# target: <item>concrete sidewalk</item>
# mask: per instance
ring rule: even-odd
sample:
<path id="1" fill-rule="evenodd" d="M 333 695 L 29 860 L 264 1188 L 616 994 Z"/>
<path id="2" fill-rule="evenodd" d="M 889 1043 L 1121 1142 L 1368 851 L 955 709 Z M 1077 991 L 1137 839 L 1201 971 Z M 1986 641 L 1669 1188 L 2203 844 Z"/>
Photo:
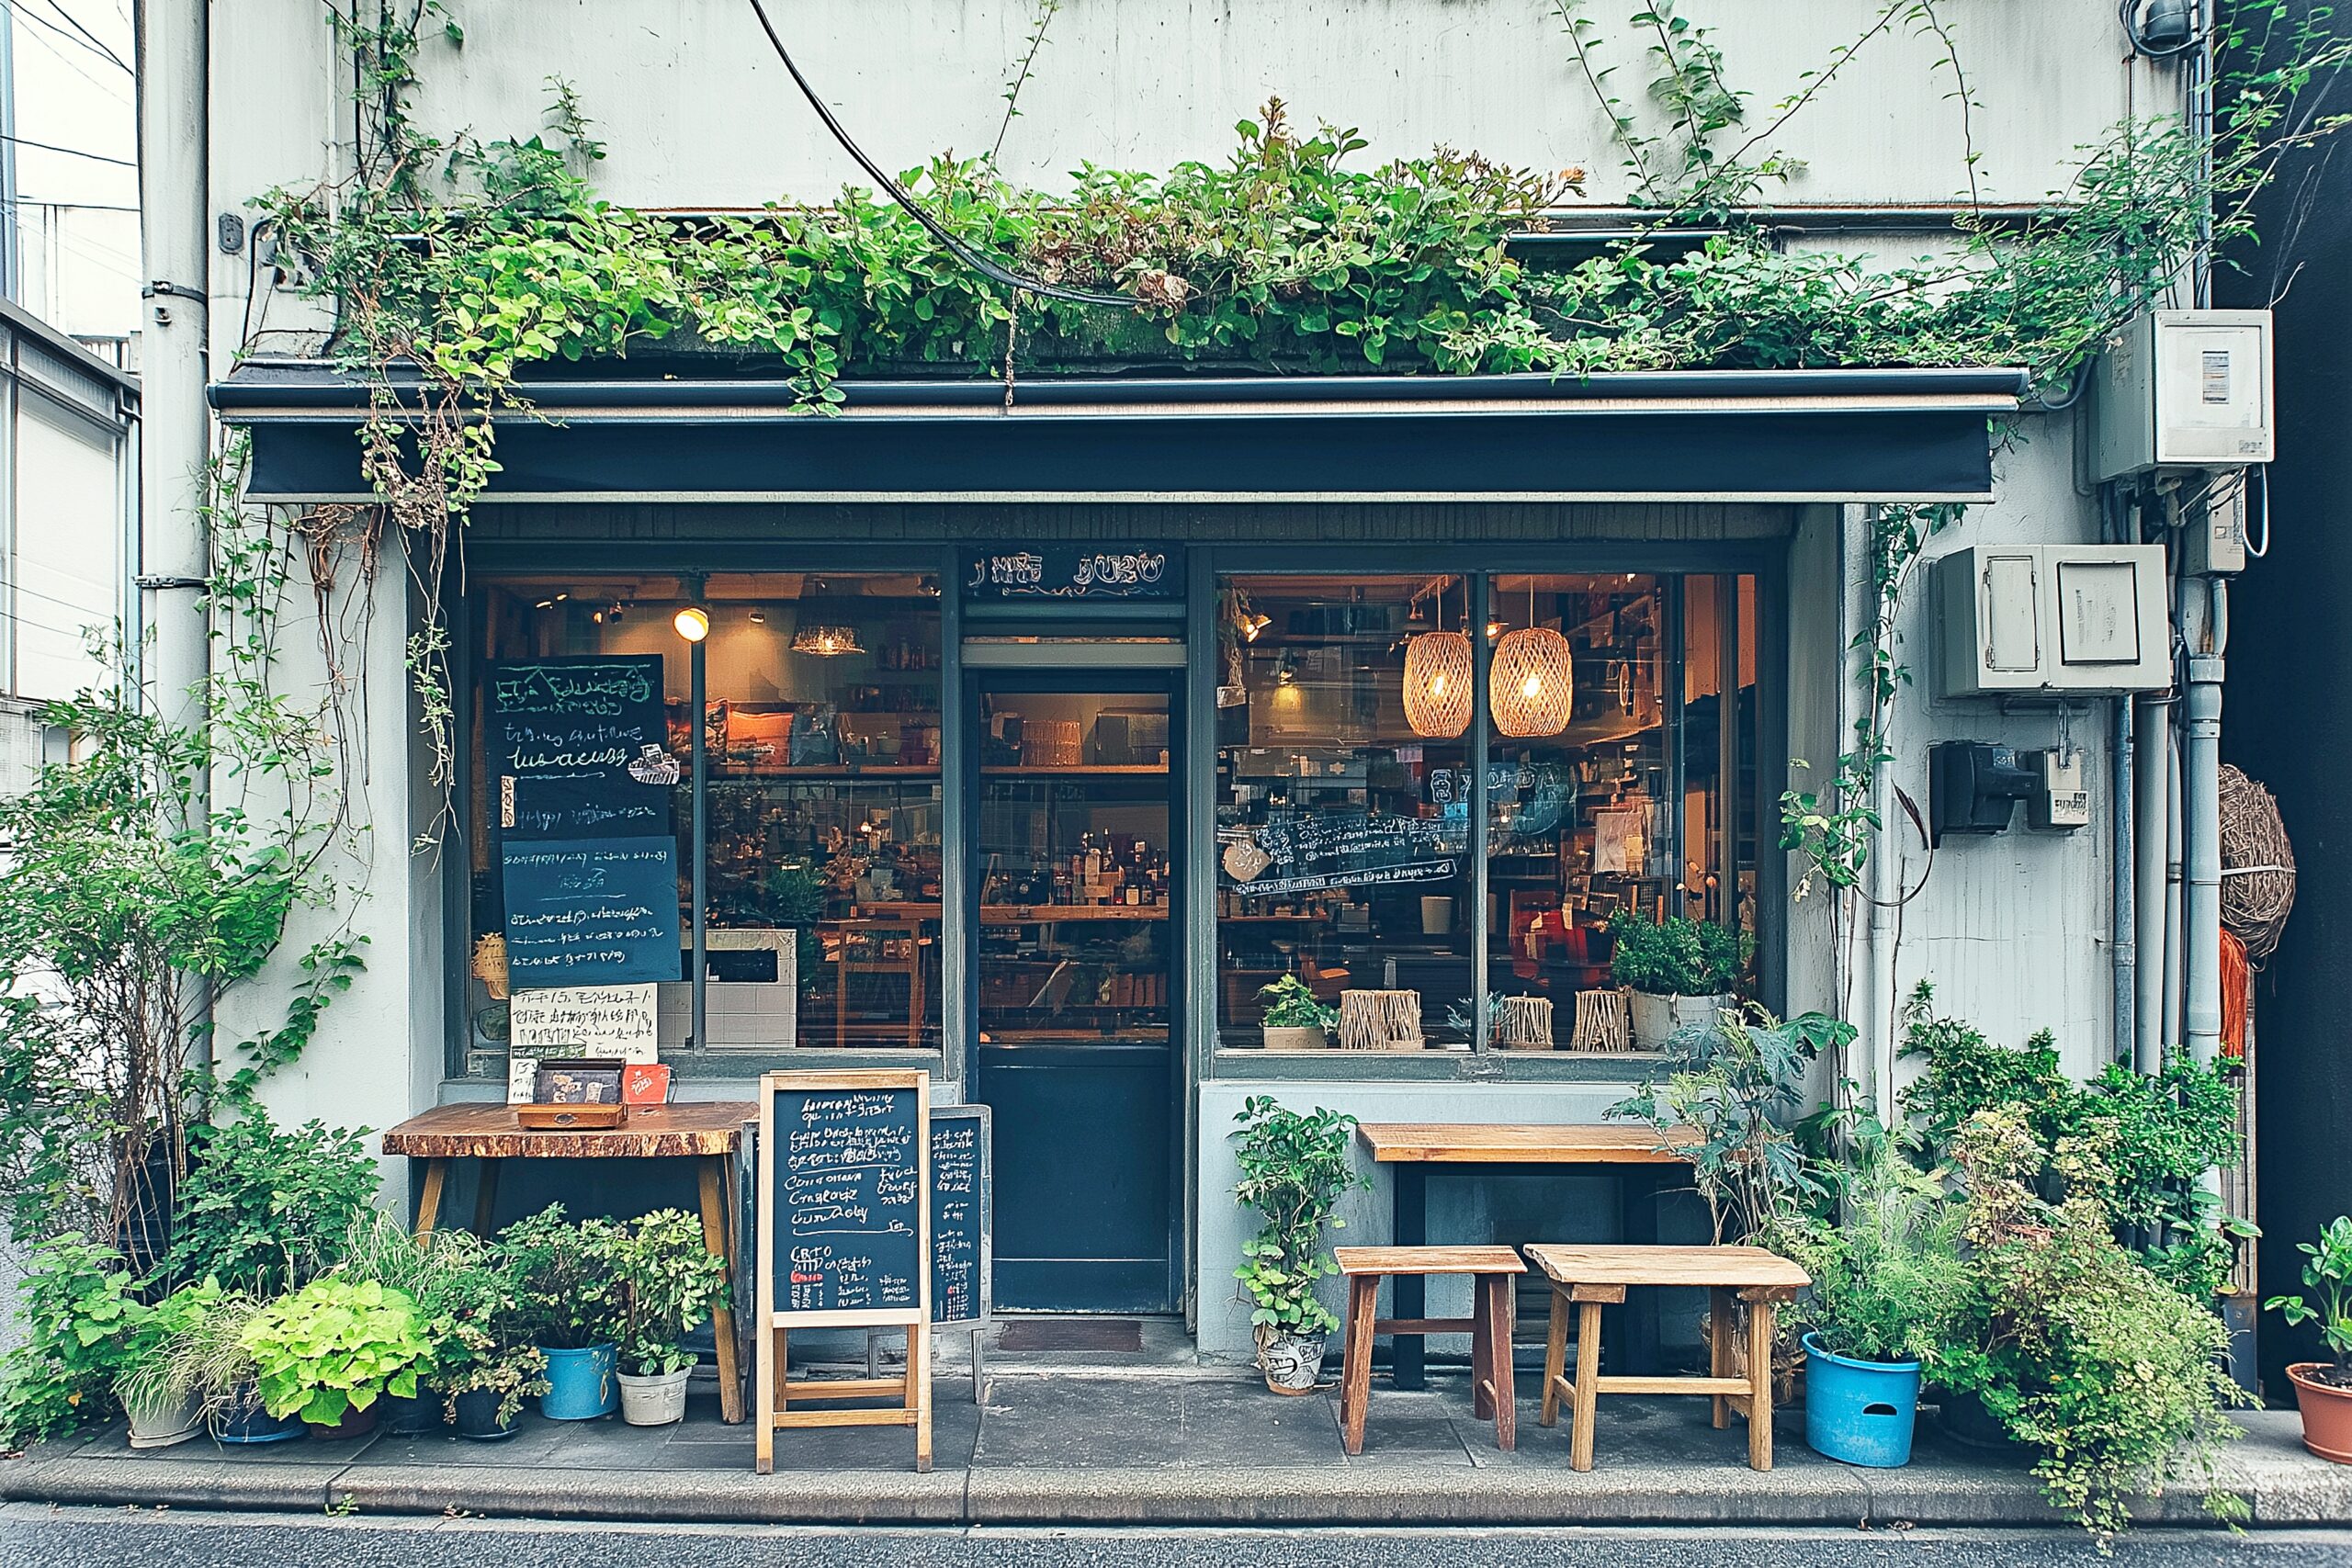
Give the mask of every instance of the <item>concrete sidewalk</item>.
<path id="1" fill-rule="evenodd" d="M 913 1473 L 910 1433 L 888 1428 L 780 1434 L 775 1476 L 753 1475 L 750 1428 L 718 1424 L 715 1391 L 698 1384 L 685 1423 L 664 1430 L 526 1417 L 520 1435 L 502 1444 L 476 1444 L 449 1436 L 221 1448 L 201 1438 L 168 1450 L 132 1452 L 119 1428 L 0 1462 L 0 1499 L 68 1505 L 621 1521 L 933 1525 L 1380 1525 L 1434 1524 L 2048 1526 L 2053 1519 L 2018 1459 L 1961 1447 L 1924 1418 L 1914 1463 L 1899 1471 L 1862 1471 L 1823 1459 L 1804 1446 L 1802 1412 L 1783 1413 L 1776 1427 L 1776 1469 L 1761 1474 L 1746 1469 L 1744 1433 L 1710 1428 L 1705 1400 L 1613 1398 L 1602 1404 L 1595 1470 L 1580 1475 L 1567 1468 L 1566 1427 L 1539 1428 L 1532 1400 L 1522 1400 L 1517 1452 L 1498 1452 L 1488 1425 L 1471 1419 L 1463 1379 L 1438 1373 L 1429 1393 L 1399 1393 L 1375 1383 L 1364 1454 L 1342 1454 L 1333 1396 L 1276 1397 L 1254 1379 L 1215 1371 L 1141 1378 L 1078 1370 L 989 1374 L 978 1406 L 963 1379 L 938 1382 L 933 1472 Z M 2256 1529 L 2352 1524 L 2352 1472 L 2305 1453 L 2292 1411 L 2247 1415 L 2248 1437 L 2231 1450 L 2221 1483 L 2248 1503 Z M 2186 1526 L 2211 1523 L 2195 1495 L 2148 1500 L 2144 1519 Z"/>

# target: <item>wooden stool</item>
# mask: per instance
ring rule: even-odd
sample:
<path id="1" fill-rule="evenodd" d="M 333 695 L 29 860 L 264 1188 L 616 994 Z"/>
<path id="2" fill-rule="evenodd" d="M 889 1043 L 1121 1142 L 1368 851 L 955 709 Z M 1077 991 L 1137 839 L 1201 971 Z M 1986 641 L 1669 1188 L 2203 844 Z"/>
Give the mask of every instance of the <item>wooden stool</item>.
<path id="1" fill-rule="evenodd" d="M 1713 1398 L 1713 1426 L 1721 1430 L 1733 1410 L 1747 1417 L 1750 1468 L 1763 1472 L 1771 1469 L 1771 1383 L 1776 1303 L 1790 1299 L 1811 1280 L 1796 1264 L 1762 1249 L 1744 1247 L 1571 1246 L 1532 1245 L 1525 1252 L 1550 1280 L 1551 1299 L 1540 1425 L 1555 1426 L 1561 1397 L 1572 1403 L 1570 1466 L 1579 1472 L 1592 1468 L 1597 1396 L 1601 1393 L 1707 1394 Z M 1710 1376 L 1600 1376 L 1599 1371 L 1601 1306 L 1623 1302 L 1632 1285 L 1703 1286 L 1711 1289 Z M 1732 1303 L 1735 1298 L 1749 1305 L 1745 1375 L 1733 1376 Z M 1565 1376 L 1569 1311 L 1578 1313 L 1575 1379 Z"/>
<path id="2" fill-rule="evenodd" d="M 1494 1421 L 1498 1450 L 1509 1451 L 1515 1447 L 1515 1415 L 1510 1345 L 1514 1320 L 1513 1278 L 1525 1272 L 1524 1262 L 1510 1247 L 1336 1247 L 1334 1257 L 1349 1286 L 1340 1403 L 1343 1449 L 1350 1456 L 1362 1453 L 1367 1416 L 1373 1341 L 1377 1334 L 1469 1333 L 1473 1337 L 1472 1366 L 1475 1416 Z M 1472 1315 L 1467 1319 L 1376 1318 L 1377 1292 L 1382 1279 L 1399 1276 L 1468 1275 L 1475 1280 Z"/>

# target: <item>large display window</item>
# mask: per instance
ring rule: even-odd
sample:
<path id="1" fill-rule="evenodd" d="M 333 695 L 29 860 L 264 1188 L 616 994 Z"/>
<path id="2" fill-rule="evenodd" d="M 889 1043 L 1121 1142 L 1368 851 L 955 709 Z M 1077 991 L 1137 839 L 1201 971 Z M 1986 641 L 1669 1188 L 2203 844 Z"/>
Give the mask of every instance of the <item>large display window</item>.
<path id="1" fill-rule="evenodd" d="M 1753 930 L 1757 706 L 1755 581 L 1739 575 L 1504 572 L 1411 576 L 1227 575 L 1218 581 L 1216 930 L 1218 1045 L 1391 1050 L 1623 1049 L 1610 978 L 1612 922 L 1619 917 L 1701 919 Z M 1317 1018 L 1319 1033 L 1267 1026 Z"/>
<path id="2" fill-rule="evenodd" d="M 707 1041 L 689 1042 L 689 962 L 683 935 L 677 966 L 658 985 L 659 1049 L 940 1048 L 944 819 L 942 610 L 937 575 L 924 572 L 766 572 L 681 575 L 507 575 L 477 584 L 468 833 L 472 875 L 469 1021 L 478 1046 L 503 1044 L 522 977 L 505 960 L 510 876 L 502 858 L 514 786 L 500 776 L 500 674 L 540 663 L 554 671 L 658 660 L 663 753 L 639 769 L 667 783 L 667 809 L 642 829 L 670 840 L 680 932 L 689 931 L 693 861 L 691 644 L 680 632 L 679 613 L 697 609 L 705 618 Z"/>

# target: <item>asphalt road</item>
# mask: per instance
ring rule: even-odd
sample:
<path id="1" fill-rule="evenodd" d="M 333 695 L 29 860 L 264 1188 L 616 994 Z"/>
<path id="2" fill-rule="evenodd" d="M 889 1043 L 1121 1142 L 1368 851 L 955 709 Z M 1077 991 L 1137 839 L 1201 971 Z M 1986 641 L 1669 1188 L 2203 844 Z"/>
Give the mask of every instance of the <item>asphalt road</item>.
<path id="1" fill-rule="evenodd" d="M 2041 1530 L 1840 1530 L 1756 1529 L 945 1529 L 558 1525 L 507 1520 L 284 1517 L 143 1510 L 67 1510 L 17 1504 L 0 1508 L 0 1568 L 2316 1568 L 2352 1563 L 2352 1531 L 2152 1531 L 2126 1538 L 2108 1558 L 2079 1534 Z"/>

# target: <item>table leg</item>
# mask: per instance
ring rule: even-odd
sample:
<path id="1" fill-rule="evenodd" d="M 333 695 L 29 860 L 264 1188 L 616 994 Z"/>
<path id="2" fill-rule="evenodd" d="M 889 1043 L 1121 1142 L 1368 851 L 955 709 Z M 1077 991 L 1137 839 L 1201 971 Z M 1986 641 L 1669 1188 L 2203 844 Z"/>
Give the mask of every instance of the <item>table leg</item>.
<path id="1" fill-rule="evenodd" d="M 1580 1303 L 1577 1338 L 1577 1373 L 1574 1387 L 1570 1461 L 1573 1471 L 1589 1472 L 1593 1462 L 1602 1312 L 1600 1303 Z"/>
<path id="2" fill-rule="evenodd" d="M 492 1233 L 495 1212 L 498 1181 L 501 1160 L 486 1157 L 479 1160 L 478 1188 L 472 1230 L 477 1236 L 486 1239 Z"/>
<path id="3" fill-rule="evenodd" d="M 436 1221 L 446 1181 L 447 1163 L 446 1158 L 434 1157 L 424 1160 L 413 1235 L 421 1242 L 430 1235 Z"/>
<path id="4" fill-rule="evenodd" d="M 1657 1292 L 1650 1290 L 1613 1309 L 1620 1325 L 1611 1332 L 1613 1344 L 1623 1347 L 1626 1373 L 1635 1376 L 1657 1376 L 1661 1373 Z M 1621 1238 L 1626 1245 L 1656 1245 L 1658 1238 L 1659 1166 L 1632 1165 L 1620 1167 Z"/>
<path id="5" fill-rule="evenodd" d="M 1393 1229 L 1395 1245 L 1405 1247 L 1423 1246 L 1427 1239 L 1427 1168 L 1418 1162 L 1405 1161 L 1393 1164 Z M 1425 1340 L 1422 1335 L 1392 1335 L 1393 1385 L 1399 1390 L 1415 1391 L 1424 1388 Z M 1400 1318 L 1419 1318 L 1426 1316 L 1426 1288 L 1422 1275 L 1398 1275 L 1394 1280 L 1395 1315 Z"/>
<path id="6" fill-rule="evenodd" d="M 735 1277 L 734 1254 L 726 1213 L 725 1156 L 707 1156 L 697 1160 L 702 1225 L 706 1249 L 721 1261 L 730 1284 Z M 730 1304 L 721 1304 L 713 1311 L 713 1325 L 723 1422 L 738 1424 L 745 1418 L 734 1314 Z"/>
<path id="7" fill-rule="evenodd" d="M 1708 1327 L 1710 1375 L 1718 1378 L 1730 1377 L 1734 1346 L 1736 1304 L 1733 1291 L 1723 1287 L 1711 1287 Z M 1713 1427 L 1719 1431 L 1727 1426 L 1729 1399 L 1718 1393 L 1711 1400 Z"/>
<path id="8" fill-rule="evenodd" d="M 1556 1424 L 1559 1401 L 1558 1388 L 1565 1376 L 1570 1305 L 1566 1293 L 1555 1286 L 1548 1292 L 1550 1303 L 1544 1369 L 1538 1423 L 1545 1428 Z"/>
<path id="9" fill-rule="evenodd" d="M 1494 1418 L 1495 1402 L 1491 1381 L 1494 1324 L 1490 1315 L 1492 1305 L 1487 1276 L 1473 1276 L 1470 1280 L 1472 1297 L 1471 1323 L 1472 1326 L 1471 1367 L 1474 1418 L 1483 1420 Z"/>
<path id="10" fill-rule="evenodd" d="M 1367 1416 L 1371 1355 L 1376 1315 L 1377 1275 L 1350 1276 L 1340 1396 L 1340 1416 L 1343 1450 L 1351 1456 L 1362 1453 Z"/>
<path id="11" fill-rule="evenodd" d="M 1770 1471 L 1772 1467 L 1772 1359 L 1775 1333 L 1775 1308 L 1770 1300 L 1759 1300 L 1749 1303 L 1747 1353 L 1749 1369 L 1748 1434 L 1749 1464 L 1753 1471 Z"/>
<path id="12" fill-rule="evenodd" d="M 1487 1301 L 1481 1303 L 1489 1321 L 1488 1358 L 1498 1450 L 1508 1452 L 1515 1450 L 1516 1415 L 1512 1348 L 1515 1325 L 1515 1281 L 1512 1276 L 1496 1275 L 1484 1277 L 1479 1283 Z"/>

